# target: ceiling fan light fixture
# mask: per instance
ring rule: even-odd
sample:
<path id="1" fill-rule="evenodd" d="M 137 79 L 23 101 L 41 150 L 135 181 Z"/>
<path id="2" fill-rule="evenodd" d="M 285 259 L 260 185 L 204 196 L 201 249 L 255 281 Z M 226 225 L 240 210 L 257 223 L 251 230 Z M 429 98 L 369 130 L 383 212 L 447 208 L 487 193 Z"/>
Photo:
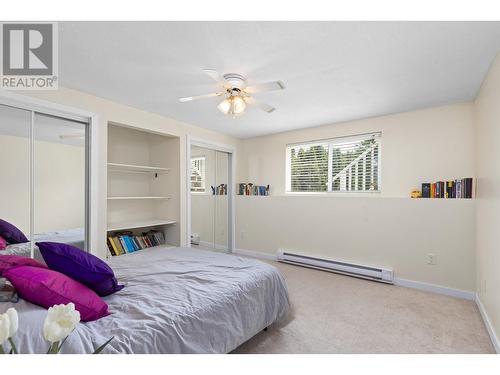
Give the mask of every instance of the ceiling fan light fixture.
<path id="1" fill-rule="evenodd" d="M 244 100 L 241 96 L 238 95 L 234 96 L 230 96 L 221 102 L 218 106 L 219 110 L 226 115 L 229 115 L 235 117 L 239 116 L 243 114 L 246 108 L 246 104 Z"/>
<path id="2" fill-rule="evenodd" d="M 248 86 L 245 77 L 240 74 L 230 73 L 221 75 L 216 71 L 212 69 L 203 69 L 203 72 L 211 77 L 219 85 L 219 91 L 208 94 L 179 98 L 179 102 L 189 102 L 201 99 L 216 97 L 225 97 L 223 101 L 219 103 L 217 107 L 223 114 L 228 115 L 234 118 L 238 117 L 245 113 L 247 105 L 254 106 L 267 113 L 271 113 L 275 111 L 274 107 L 268 104 L 259 101 L 254 98 L 252 94 L 269 91 L 282 90 L 286 88 L 282 81 L 274 81 L 254 84 L 253 86 Z"/>
<path id="3" fill-rule="evenodd" d="M 229 113 L 231 106 L 231 101 L 228 99 L 224 99 L 218 106 L 217 108 L 223 113 L 227 115 Z"/>
<path id="4" fill-rule="evenodd" d="M 232 102 L 232 111 L 234 115 L 239 115 L 243 114 L 246 108 L 246 104 L 242 97 L 240 96 L 234 96 Z"/>

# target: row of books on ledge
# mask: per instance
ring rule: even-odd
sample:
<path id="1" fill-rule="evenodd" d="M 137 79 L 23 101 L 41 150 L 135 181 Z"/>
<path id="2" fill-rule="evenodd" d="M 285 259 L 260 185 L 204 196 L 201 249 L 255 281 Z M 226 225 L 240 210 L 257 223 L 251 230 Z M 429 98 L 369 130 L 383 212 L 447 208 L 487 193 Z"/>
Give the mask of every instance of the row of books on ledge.
<path id="1" fill-rule="evenodd" d="M 261 185 L 255 185 L 252 183 L 239 183 L 238 186 L 238 195 L 242 195 L 263 196 L 268 196 L 269 194 L 270 187 L 269 185 L 265 186 Z"/>
<path id="2" fill-rule="evenodd" d="M 152 230 L 141 234 L 141 236 L 135 235 L 129 231 L 117 232 L 112 236 L 108 236 L 108 246 L 110 253 L 114 256 L 129 253 L 148 248 L 165 244 L 165 239 L 162 232 Z"/>
<path id="3" fill-rule="evenodd" d="M 440 181 L 433 183 L 422 183 L 422 198 L 446 198 L 469 199 L 473 197 L 473 178 L 464 178 L 448 181 Z"/>
<path id="4" fill-rule="evenodd" d="M 227 195 L 227 184 L 221 184 L 217 186 L 211 186 L 212 194 L 213 195 Z"/>

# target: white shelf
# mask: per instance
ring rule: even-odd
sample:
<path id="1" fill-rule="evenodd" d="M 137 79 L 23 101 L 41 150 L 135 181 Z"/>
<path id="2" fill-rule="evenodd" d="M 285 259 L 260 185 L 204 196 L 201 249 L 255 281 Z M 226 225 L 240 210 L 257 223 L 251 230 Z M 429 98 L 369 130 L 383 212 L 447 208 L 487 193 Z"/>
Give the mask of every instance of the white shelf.
<path id="1" fill-rule="evenodd" d="M 173 220 L 155 219 L 150 219 L 148 220 L 142 220 L 113 223 L 108 225 L 107 231 L 115 231 L 129 229 L 141 228 L 157 226 L 162 225 L 169 225 L 177 223 Z"/>
<path id="2" fill-rule="evenodd" d="M 108 163 L 108 170 L 113 172 L 138 173 L 151 173 L 164 174 L 170 172 L 170 168 L 157 167 L 151 166 L 145 166 L 128 164 L 114 163 Z"/>
<path id="3" fill-rule="evenodd" d="M 172 245 L 167 243 L 156 246 L 154 246 L 128 253 L 124 253 L 116 256 L 110 255 L 109 258 L 112 258 L 120 256 L 128 256 L 139 253 L 143 251 L 154 250 L 165 250 L 174 248 L 178 247 L 176 245 Z M 109 254 L 109 249 L 108 252 Z"/>
<path id="4" fill-rule="evenodd" d="M 112 197 L 107 197 L 108 200 L 167 200 L 171 198 L 170 196 L 110 196 Z"/>

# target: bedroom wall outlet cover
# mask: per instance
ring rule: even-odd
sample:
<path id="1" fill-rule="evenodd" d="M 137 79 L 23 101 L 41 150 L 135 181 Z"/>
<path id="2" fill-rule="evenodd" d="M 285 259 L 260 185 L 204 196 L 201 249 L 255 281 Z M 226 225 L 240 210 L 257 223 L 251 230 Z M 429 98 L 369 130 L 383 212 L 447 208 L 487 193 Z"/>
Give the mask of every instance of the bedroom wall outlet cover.
<path id="1" fill-rule="evenodd" d="M 436 254 L 432 253 L 428 253 L 430 254 L 427 254 L 427 264 L 430 265 L 436 265 L 437 261 L 437 259 Z"/>

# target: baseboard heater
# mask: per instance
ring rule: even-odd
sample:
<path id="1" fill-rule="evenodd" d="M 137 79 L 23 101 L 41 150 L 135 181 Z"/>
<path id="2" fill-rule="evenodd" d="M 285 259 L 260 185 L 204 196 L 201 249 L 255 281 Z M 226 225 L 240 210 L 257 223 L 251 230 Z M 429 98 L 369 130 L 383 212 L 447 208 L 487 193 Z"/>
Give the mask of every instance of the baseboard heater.
<path id="1" fill-rule="evenodd" d="M 291 264 L 328 271 L 345 275 L 392 284 L 393 282 L 393 270 L 368 266 L 354 264 L 327 259 L 303 255 L 279 250 L 277 257 L 278 261 Z"/>

